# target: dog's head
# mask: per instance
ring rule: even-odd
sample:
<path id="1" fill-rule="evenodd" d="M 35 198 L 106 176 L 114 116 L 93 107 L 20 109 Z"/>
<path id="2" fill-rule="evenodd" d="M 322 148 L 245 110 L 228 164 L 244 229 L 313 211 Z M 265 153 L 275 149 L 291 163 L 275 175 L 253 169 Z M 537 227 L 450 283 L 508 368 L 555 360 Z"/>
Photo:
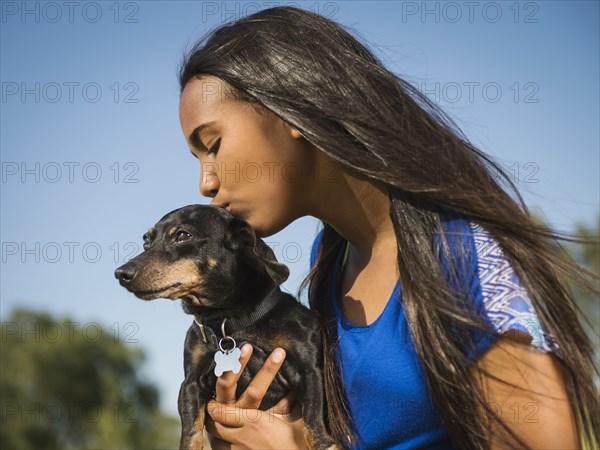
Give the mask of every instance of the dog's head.
<path id="1" fill-rule="evenodd" d="M 190 205 L 168 213 L 144 235 L 144 252 L 117 269 L 114 274 L 123 286 L 140 298 L 148 300 L 158 298 L 182 299 L 187 305 L 211 308 L 227 308 L 233 306 L 239 297 L 241 291 L 249 286 L 282 284 L 289 275 L 288 267 L 278 262 L 269 246 L 257 236 L 249 224 L 233 216 L 224 209 L 206 205 Z"/>

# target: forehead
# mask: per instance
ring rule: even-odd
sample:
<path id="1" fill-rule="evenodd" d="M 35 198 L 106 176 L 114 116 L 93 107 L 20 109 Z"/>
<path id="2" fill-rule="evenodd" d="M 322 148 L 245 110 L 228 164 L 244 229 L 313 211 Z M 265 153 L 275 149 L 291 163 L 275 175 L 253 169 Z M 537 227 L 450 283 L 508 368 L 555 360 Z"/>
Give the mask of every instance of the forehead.
<path id="1" fill-rule="evenodd" d="M 217 228 L 225 227 L 228 222 L 228 213 L 220 208 L 203 205 L 196 205 L 181 208 L 170 213 L 165 216 L 156 224 L 155 228 L 159 231 L 168 230 L 175 226 L 182 225 L 190 226 L 199 230 L 205 230 L 209 234 Z"/>
<path id="2" fill-rule="evenodd" d="M 208 76 L 198 79 L 192 79 L 186 85 L 181 95 L 180 102 L 180 118 L 183 125 L 191 126 L 198 122 L 210 119 L 208 116 L 208 112 L 218 113 L 235 102 L 232 87 L 220 79 L 212 76 Z"/>

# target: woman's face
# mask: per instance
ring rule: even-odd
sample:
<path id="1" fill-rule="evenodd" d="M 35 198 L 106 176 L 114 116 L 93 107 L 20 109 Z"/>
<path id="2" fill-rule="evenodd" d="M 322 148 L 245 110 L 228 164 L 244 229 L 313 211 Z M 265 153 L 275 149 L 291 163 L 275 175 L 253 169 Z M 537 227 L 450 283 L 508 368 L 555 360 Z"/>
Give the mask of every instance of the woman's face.
<path id="1" fill-rule="evenodd" d="M 233 99 L 227 85 L 216 77 L 208 76 L 201 79 L 192 79 L 185 87 L 180 98 L 180 120 L 182 129 L 191 151 L 200 163 L 200 193 L 204 196 L 213 198 L 212 205 L 227 206 L 232 214 L 247 221 L 261 237 L 269 236 L 279 231 L 298 218 L 309 213 L 308 203 L 314 198 L 315 183 L 311 182 L 317 174 L 318 150 L 307 142 L 298 132 L 270 111 Z"/>

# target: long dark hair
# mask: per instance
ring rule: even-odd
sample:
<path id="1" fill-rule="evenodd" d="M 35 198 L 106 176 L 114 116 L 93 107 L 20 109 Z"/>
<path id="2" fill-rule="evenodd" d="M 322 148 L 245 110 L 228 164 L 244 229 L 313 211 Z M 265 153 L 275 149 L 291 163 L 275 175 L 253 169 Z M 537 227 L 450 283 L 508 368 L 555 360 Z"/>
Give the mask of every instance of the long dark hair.
<path id="1" fill-rule="evenodd" d="M 482 449 L 489 447 L 490 427 L 479 412 L 486 411 L 514 440 L 499 432 L 498 441 L 528 447 L 487 404 L 479 386 L 471 374 L 475 363 L 464 354 L 473 330 L 491 331 L 489 326 L 466 310 L 468 292 L 458 293 L 449 284 L 459 278 L 455 270 L 445 274 L 440 263 L 440 251 L 451 261 L 447 244 L 436 248 L 430 244 L 441 229 L 443 211 L 451 210 L 481 225 L 498 242 L 525 287 L 546 333 L 553 336 L 562 352 L 566 386 L 582 442 L 593 443 L 600 432 L 600 407 L 593 374 L 599 371 L 593 360 L 594 348 L 576 316 L 578 308 L 566 283 L 574 283 L 597 294 L 597 276 L 571 259 L 559 241 L 580 242 L 572 236 L 556 231 L 533 219 L 510 177 L 496 162 L 473 146 L 450 118 L 417 89 L 391 72 L 358 40 L 337 23 L 309 11 L 292 7 L 276 7 L 224 24 L 200 39 L 185 55 L 179 76 L 181 90 L 191 79 L 211 74 L 231 85 L 237 98 L 264 106 L 298 130 L 304 138 L 339 163 L 386 186 L 391 202 L 390 215 L 397 237 L 397 256 L 406 314 L 432 396 L 454 444 L 459 448 Z M 315 266 L 302 283 L 299 293 L 307 287 L 310 305 L 321 317 L 325 339 L 327 400 L 330 428 L 335 437 L 342 443 L 354 434 L 335 359 L 336 339 L 329 300 L 334 288 L 330 277 L 336 257 L 347 241 L 325 222 Z M 332 401 L 342 394 L 342 402 Z"/>

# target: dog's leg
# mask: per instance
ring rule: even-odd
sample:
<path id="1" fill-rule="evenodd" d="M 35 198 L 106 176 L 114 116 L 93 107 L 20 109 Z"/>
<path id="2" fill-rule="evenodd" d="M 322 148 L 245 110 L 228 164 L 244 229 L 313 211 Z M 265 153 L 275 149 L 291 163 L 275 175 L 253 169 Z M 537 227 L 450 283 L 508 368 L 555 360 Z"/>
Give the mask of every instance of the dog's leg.
<path id="1" fill-rule="evenodd" d="M 189 449 L 199 450 L 203 450 L 204 438 L 204 432 L 205 416 L 206 412 L 203 406 L 199 411 L 198 417 L 195 424 L 195 432 L 191 440 Z"/>
<path id="2" fill-rule="evenodd" d="M 185 380 L 182 384 L 180 389 L 178 403 L 178 408 L 182 426 L 180 442 L 180 450 L 203 449 L 203 432 L 205 415 L 204 406 L 200 400 L 199 387 L 196 380 Z"/>

